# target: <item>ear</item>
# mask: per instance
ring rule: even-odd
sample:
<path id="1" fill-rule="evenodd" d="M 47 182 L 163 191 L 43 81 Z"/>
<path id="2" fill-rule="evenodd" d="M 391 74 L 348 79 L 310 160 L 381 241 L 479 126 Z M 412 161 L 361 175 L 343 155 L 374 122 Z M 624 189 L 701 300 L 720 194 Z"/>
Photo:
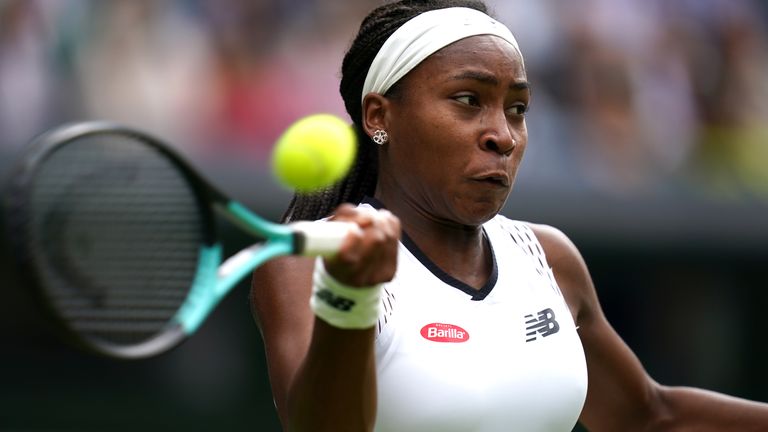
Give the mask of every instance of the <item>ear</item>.
<path id="1" fill-rule="evenodd" d="M 378 130 L 387 130 L 388 120 L 388 112 L 390 108 L 390 101 L 382 95 L 375 93 L 369 93 L 364 98 L 362 106 L 362 117 L 364 130 L 368 136 L 372 136 Z"/>

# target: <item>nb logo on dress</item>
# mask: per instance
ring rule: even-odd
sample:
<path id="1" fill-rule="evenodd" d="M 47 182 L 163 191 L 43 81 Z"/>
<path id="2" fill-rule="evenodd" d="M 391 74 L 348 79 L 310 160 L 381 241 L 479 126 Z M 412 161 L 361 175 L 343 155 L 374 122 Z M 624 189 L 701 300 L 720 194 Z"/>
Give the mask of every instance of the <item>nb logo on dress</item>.
<path id="1" fill-rule="evenodd" d="M 530 342 L 536 340 L 538 336 L 545 337 L 549 336 L 558 332 L 560 328 L 558 323 L 555 319 L 555 315 L 552 309 L 548 308 L 538 312 L 536 315 L 532 314 L 525 315 L 526 323 L 526 342 Z"/>

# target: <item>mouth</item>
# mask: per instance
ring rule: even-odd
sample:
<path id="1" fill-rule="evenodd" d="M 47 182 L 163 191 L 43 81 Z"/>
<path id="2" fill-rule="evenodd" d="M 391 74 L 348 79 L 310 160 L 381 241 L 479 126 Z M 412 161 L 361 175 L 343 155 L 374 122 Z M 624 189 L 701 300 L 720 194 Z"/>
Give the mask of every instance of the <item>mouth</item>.
<path id="1" fill-rule="evenodd" d="M 496 172 L 492 173 L 489 173 L 473 177 L 472 180 L 478 182 L 487 184 L 492 186 L 504 188 L 508 188 L 511 183 L 509 176 L 503 172 Z"/>

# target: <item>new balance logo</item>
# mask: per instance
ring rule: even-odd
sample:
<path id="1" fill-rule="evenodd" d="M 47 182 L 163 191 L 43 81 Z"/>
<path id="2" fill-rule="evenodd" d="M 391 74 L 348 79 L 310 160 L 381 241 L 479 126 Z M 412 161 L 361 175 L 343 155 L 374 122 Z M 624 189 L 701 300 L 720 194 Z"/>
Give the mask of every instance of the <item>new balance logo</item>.
<path id="1" fill-rule="evenodd" d="M 317 298 L 323 301 L 332 307 L 336 309 L 345 312 L 349 312 L 356 303 L 354 300 L 335 295 L 334 293 L 327 289 L 319 290 L 316 294 Z"/>
<path id="2" fill-rule="evenodd" d="M 552 309 L 548 308 L 538 312 L 536 315 L 532 314 L 525 315 L 526 323 L 526 342 L 530 342 L 536 340 L 538 336 L 546 337 L 558 332 L 560 328 L 558 323 L 555 319 L 555 315 Z"/>

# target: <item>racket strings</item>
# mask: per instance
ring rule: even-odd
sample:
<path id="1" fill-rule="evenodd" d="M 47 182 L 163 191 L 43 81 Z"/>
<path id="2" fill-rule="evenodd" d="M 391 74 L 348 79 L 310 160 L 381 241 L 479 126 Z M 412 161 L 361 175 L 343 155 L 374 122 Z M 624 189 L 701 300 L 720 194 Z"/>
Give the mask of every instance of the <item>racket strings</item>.
<path id="1" fill-rule="evenodd" d="M 132 137 L 102 134 L 77 139 L 57 148 L 38 168 L 32 192 L 29 227 L 31 248 L 45 289 L 64 319 L 76 331 L 97 343 L 128 346 L 145 342 L 161 332 L 178 309 L 195 277 L 205 226 L 198 199 L 188 180 L 169 158 L 149 144 L 139 145 Z"/>

